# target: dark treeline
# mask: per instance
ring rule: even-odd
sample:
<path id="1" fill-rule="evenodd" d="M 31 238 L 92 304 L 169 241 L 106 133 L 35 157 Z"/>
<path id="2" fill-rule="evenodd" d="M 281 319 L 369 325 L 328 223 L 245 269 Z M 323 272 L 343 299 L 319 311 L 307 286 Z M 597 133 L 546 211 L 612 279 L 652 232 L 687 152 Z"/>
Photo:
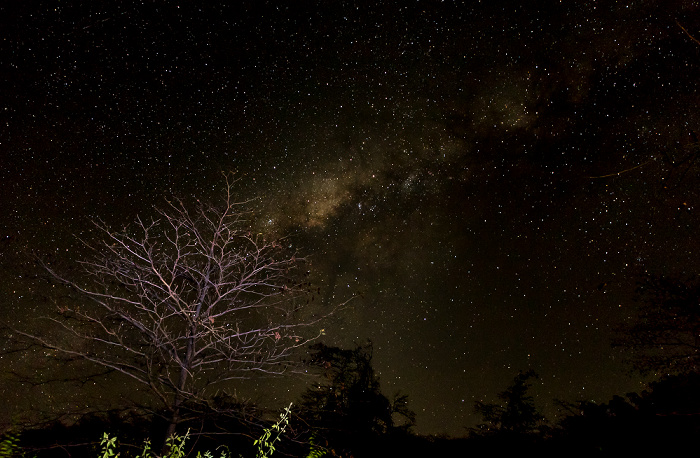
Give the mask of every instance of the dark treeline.
<path id="1" fill-rule="evenodd" d="M 321 374 L 319 381 L 311 386 L 293 406 L 293 414 L 288 426 L 276 447 L 275 456 L 326 457 L 435 456 L 466 456 L 476 453 L 536 453 L 546 456 L 606 456 L 635 453 L 645 456 L 656 453 L 679 451 L 691 446 L 700 433 L 700 373 L 668 376 L 650 384 L 643 393 L 630 393 L 625 397 L 615 396 L 604 404 L 585 401 L 560 403 L 568 414 L 552 425 L 539 412 L 527 390 L 538 380 L 534 371 L 520 372 L 499 396 L 496 404 L 475 403 L 474 409 L 484 421 L 476 427 L 466 430 L 463 438 L 421 436 L 412 432 L 415 416 L 408 406 L 408 397 L 400 394 L 387 398 L 381 391 L 379 381 L 371 365 L 372 351 L 371 344 L 344 349 L 317 344 L 311 348 L 309 364 L 318 368 Z M 158 443 L 166 421 L 154 414 L 145 415 L 132 411 L 114 411 L 89 414 L 71 426 L 56 422 L 18 432 L 21 449 L 25 456 L 50 457 L 97 457 L 100 452 L 99 441 L 104 432 L 119 437 L 121 457 L 140 455 L 145 437 Z M 208 450 L 218 457 L 224 449 L 232 457 L 256 457 L 255 440 L 276 421 L 251 404 L 238 403 L 232 396 L 219 395 L 208 403 L 187 405 L 186 420 L 177 428 L 180 434 L 190 433 L 186 449 L 191 457 Z"/>
<path id="2" fill-rule="evenodd" d="M 280 418 L 254 405 L 221 393 L 205 400 L 189 400 L 181 405 L 177 434 L 190 434 L 185 450 L 191 457 L 208 450 L 218 457 L 225 451 L 229 457 L 268 457 L 255 442 L 268 431 L 276 431 L 275 456 L 332 457 L 471 456 L 477 452 L 500 455 L 536 453 L 541 456 L 612 456 L 636 454 L 646 456 L 691 450 L 700 434 L 700 355 L 697 338 L 700 327 L 700 281 L 698 277 L 676 279 L 650 276 L 639 283 L 639 316 L 618 329 L 619 338 L 614 344 L 630 349 L 630 364 L 636 371 L 668 374 L 652 382 L 643 392 L 611 397 L 608 402 L 576 401 L 558 401 L 565 415 L 554 424 L 540 413 L 529 390 L 539 376 L 531 370 L 518 373 L 492 403 L 476 402 L 473 408 L 483 421 L 475 427 L 467 429 L 463 438 L 420 436 L 413 432 L 416 416 L 410 408 L 409 397 L 399 392 L 388 398 L 381 390 L 380 381 L 373 368 L 371 342 L 347 350 L 319 343 L 309 346 L 304 365 L 318 377 L 293 404 L 291 416 L 280 429 Z M 154 444 L 163 443 L 170 412 L 140 408 L 86 414 L 76 423 L 67 425 L 58 420 L 41 425 L 6 431 L 0 446 L 0 456 L 35 456 L 39 458 L 100 456 L 100 440 L 105 432 L 120 439 L 120 457 L 138 456 L 147 437 Z"/>

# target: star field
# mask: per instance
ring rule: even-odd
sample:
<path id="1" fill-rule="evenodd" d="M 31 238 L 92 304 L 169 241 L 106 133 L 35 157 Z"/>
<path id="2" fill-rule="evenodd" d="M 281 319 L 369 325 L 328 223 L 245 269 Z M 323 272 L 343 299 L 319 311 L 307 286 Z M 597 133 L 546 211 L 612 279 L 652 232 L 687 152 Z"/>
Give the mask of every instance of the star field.
<path id="1" fill-rule="evenodd" d="M 554 398 L 603 400 L 641 388 L 639 377 L 629 375 L 619 352 L 608 345 L 614 326 L 634 315 L 633 290 L 642 273 L 696 273 L 698 252 L 699 148 L 700 17 L 695 2 L 502 2 L 293 2 L 124 2 L 76 4 L 49 1 L 0 7 L 0 147 L 2 274 L 0 309 L 3 319 L 24 320 L 47 305 L 32 301 L 31 284 L 11 268 L 27 252 L 51 253 L 69 262 L 79 249 L 73 235 L 85 232 L 89 216 L 120 227 L 173 194 L 214 200 L 222 185 L 221 171 L 236 171 L 242 198 L 259 196 L 258 225 L 275 234 L 287 236 L 309 257 L 326 305 L 360 292 L 361 296 L 326 325 L 328 344 L 348 346 L 369 338 L 374 342 L 374 362 L 385 392 L 404 391 L 418 414 L 417 432 L 460 435 L 477 421 L 472 412 L 474 400 L 492 401 L 519 369 L 533 368 L 541 375 L 534 389 L 543 411 L 555 416 Z M 287 405 L 285 380 L 255 387 Z"/>

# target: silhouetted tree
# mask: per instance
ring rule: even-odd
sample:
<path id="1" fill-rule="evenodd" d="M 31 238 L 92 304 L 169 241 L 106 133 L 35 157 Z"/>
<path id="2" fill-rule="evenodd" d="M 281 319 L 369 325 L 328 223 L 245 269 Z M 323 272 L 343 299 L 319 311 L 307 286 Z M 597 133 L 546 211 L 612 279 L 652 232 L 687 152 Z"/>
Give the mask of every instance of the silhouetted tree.
<path id="1" fill-rule="evenodd" d="M 662 373 L 687 373 L 700 371 L 700 276 L 683 279 L 649 275 L 638 286 L 636 299 L 641 303 L 637 317 L 631 317 L 631 322 L 618 328 L 618 335 L 613 342 L 614 346 L 623 347 L 632 351 L 631 361 L 633 368 L 643 373 L 657 372 Z"/>
<path id="2" fill-rule="evenodd" d="M 635 454 L 648 457 L 654 454 L 667 454 L 673 451 L 681 452 L 694 445 L 700 431 L 700 374 L 685 374 L 678 376 L 669 376 L 649 384 L 648 389 L 640 393 L 628 393 L 625 397 L 615 396 L 608 402 L 599 404 L 592 401 L 583 401 L 576 403 L 561 403 L 569 413 L 559 423 L 557 441 L 571 450 L 576 450 L 583 456 L 594 454 L 612 456 L 618 454 Z"/>
<path id="3" fill-rule="evenodd" d="M 227 178 L 222 206 L 211 206 L 197 202 L 192 209 L 181 200 L 170 201 L 163 209 L 156 209 L 157 218 L 147 221 L 137 217 L 134 226 L 115 231 L 99 220 L 94 224 L 103 239 L 87 244 L 93 256 L 79 262 L 83 272 L 69 278 L 49 265 L 44 265 L 52 280 L 65 287 L 63 295 L 54 296 L 58 314 L 41 318 L 52 323 L 52 334 L 46 335 L 15 328 L 14 333 L 69 361 L 85 361 L 128 377 L 153 396 L 167 411 L 169 436 L 181 420 L 182 406 L 187 402 L 204 401 L 225 383 L 257 374 L 283 374 L 295 366 L 292 351 L 320 335 L 311 325 L 319 320 L 319 315 L 303 314 L 311 293 L 303 259 L 289 249 L 289 243 L 268 238 L 254 229 L 247 203 L 236 201 L 232 193 L 233 182 Z"/>
<path id="4" fill-rule="evenodd" d="M 474 435 L 483 436 L 494 435 L 516 437 L 523 437 L 537 433 L 545 420 L 544 416 L 535 408 L 534 399 L 527 393 L 531 385 L 530 380 L 539 376 L 532 370 L 525 372 L 520 372 L 506 390 L 497 395 L 502 402 L 498 404 L 492 403 L 475 402 L 474 411 L 482 416 L 484 422 L 469 431 Z"/>
<path id="5" fill-rule="evenodd" d="M 329 449 L 354 451 L 375 446 L 378 438 L 396 431 L 407 431 L 415 422 L 415 413 L 408 408 L 408 396 L 397 394 L 392 402 L 381 393 L 379 379 L 372 366 L 372 344 L 368 343 L 350 350 L 330 347 L 320 343 L 311 346 L 311 356 L 308 363 L 322 371 L 322 380 L 307 389 L 302 396 L 300 417 L 317 433 L 315 441 L 322 439 Z"/>

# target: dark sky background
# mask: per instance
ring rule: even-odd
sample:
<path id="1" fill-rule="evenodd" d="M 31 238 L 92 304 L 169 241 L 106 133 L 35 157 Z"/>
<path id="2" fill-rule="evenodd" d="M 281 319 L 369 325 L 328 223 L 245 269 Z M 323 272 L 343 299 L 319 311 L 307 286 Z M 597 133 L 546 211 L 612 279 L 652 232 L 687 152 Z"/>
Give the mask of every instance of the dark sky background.
<path id="1" fill-rule="evenodd" d="M 0 4 L 0 255 L 5 266 L 0 285 L 0 319 L 22 323 L 51 307 L 28 292 L 32 284 L 11 268 L 28 251 L 53 254 L 69 264 L 78 249 L 74 236 L 88 229 L 90 216 L 119 227 L 173 195 L 216 199 L 223 183 L 221 171 L 236 171 L 242 196 L 260 196 L 259 221 L 273 233 L 291 236 L 299 250 L 310 255 L 326 302 L 338 301 L 357 291 L 364 295 L 326 324 L 327 344 L 348 346 L 371 338 L 384 393 L 406 392 L 418 417 L 417 432 L 460 435 L 477 421 L 472 412 L 474 400 L 492 401 L 520 369 L 534 368 L 541 376 L 534 390 L 538 405 L 551 415 L 557 413 L 552 399 L 606 401 L 613 395 L 641 389 L 641 377 L 629 375 L 620 352 L 609 347 L 613 327 L 634 314 L 633 288 L 644 273 L 697 274 L 699 244 L 700 136 L 700 8 L 696 1 L 408 1 L 404 2 L 114 1 L 26 1 Z M 18 389 L 2 376 L 5 422 L 32 398 L 33 406 L 63 402 L 47 387 Z M 295 399 L 280 381 L 272 388 L 255 380 L 246 388 L 284 404 Z M 30 363 L 40 366 L 42 355 L 35 354 Z"/>

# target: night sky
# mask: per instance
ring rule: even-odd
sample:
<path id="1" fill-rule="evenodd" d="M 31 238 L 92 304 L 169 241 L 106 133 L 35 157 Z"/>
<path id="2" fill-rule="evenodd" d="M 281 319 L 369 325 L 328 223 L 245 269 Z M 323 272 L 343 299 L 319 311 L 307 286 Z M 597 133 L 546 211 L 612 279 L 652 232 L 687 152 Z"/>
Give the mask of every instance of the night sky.
<path id="1" fill-rule="evenodd" d="M 53 306 L 30 292 L 33 283 L 13 269 L 33 250 L 69 263 L 81 252 L 75 237 L 87 231 L 92 216 L 119 228 L 175 195 L 214 201 L 221 196 L 224 170 L 236 172 L 241 198 L 260 197 L 256 210 L 260 226 L 277 235 L 290 237 L 298 251 L 309 254 L 324 303 L 331 305 L 361 292 L 351 305 L 325 322 L 327 344 L 349 346 L 371 339 L 384 393 L 407 393 L 418 417 L 417 432 L 461 435 L 478 420 L 472 412 L 475 399 L 491 403 L 521 368 L 537 370 L 536 403 L 554 419 L 555 399 L 607 401 L 613 395 L 642 389 L 641 377 L 629 374 L 622 352 L 609 346 L 614 326 L 635 315 L 634 286 L 644 273 L 676 275 L 698 273 L 700 197 L 700 7 L 696 1 L 408 1 L 402 2 L 126 1 L 4 1 L 0 7 L 0 215 L 0 318 L 22 325 Z M 37 404 L 62 402 L 47 386 L 20 390 L 3 375 L 4 422 L 27 404 L 28 392 Z M 240 389 L 285 405 L 298 393 L 281 382 L 252 381 Z M 41 364 L 41 354 L 3 364 Z"/>

